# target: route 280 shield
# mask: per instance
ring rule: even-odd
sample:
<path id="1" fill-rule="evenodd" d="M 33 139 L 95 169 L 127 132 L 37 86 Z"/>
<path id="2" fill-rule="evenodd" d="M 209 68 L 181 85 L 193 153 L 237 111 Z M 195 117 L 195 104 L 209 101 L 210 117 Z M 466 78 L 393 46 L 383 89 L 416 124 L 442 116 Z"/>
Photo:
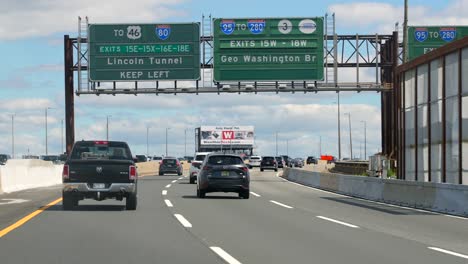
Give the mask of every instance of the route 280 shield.
<path id="1" fill-rule="evenodd" d="M 163 40 L 167 40 L 169 37 L 171 33 L 171 29 L 170 25 L 157 25 L 155 31 L 156 34 L 159 39 Z"/>
<path id="2" fill-rule="evenodd" d="M 248 20 L 248 27 L 250 31 L 254 34 L 259 34 L 263 32 L 265 28 L 266 24 L 265 20 Z"/>
<path id="3" fill-rule="evenodd" d="M 221 31 L 227 35 L 228 35 L 232 34 L 235 28 L 235 21 L 233 20 L 222 20 L 220 24 Z"/>
<path id="4" fill-rule="evenodd" d="M 415 39 L 420 42 L 425 42 L 423 41 L 427 40 L 429 33 L 427 28 L 416 28 L 414 33 L 415 35 Z"/>
<path id="5" fill-rule="evenodd" d="M 447 42 L 451 42 L 451 41 L 455 40 L 456 36 L 456 29 L 454 28 L 441 28 L 439 33 L 440 33 L 441 40 L 442 39 Z"/>

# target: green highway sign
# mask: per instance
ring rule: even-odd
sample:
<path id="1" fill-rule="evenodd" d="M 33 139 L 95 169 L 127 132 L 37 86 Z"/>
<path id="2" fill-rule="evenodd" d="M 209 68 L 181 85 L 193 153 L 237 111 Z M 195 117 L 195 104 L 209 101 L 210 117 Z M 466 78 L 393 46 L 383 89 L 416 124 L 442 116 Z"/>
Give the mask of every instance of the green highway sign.
<path id="1" fill-rule="evenodd" d="M 188 23 L 185 24 L 90 24 L 89 29 L 89 81 L 131 81 L 200 80 L 200 23 Z"/>
<path id="2" fill-rule="evenodd" d="M 468 27 L 464 26 L 409 26 L 408 29 L 408 59 L 412 60 L 433 50 L 451 42 L 458 40 L 468 35 Z"/>
<path id="3" fill-rule="evenodd" d="M 323 22 L 323 17 L 314 18 L 292 18 L 214 19 L 214 82 L 231 81 L 279 81 L 310 80 L 323 80 L 324 59 L 324 52 L 323 45 L 324 41 Z"/>

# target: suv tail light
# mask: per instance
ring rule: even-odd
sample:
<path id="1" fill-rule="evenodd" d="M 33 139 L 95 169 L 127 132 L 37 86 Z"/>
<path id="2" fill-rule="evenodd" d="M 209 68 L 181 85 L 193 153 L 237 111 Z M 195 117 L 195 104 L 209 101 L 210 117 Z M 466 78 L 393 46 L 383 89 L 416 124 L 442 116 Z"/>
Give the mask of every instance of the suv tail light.
<path id="1" fill-rule="evenodd" d="M 69 178 L 69 165 L 64 165 L 63 168 L 62 174 L 62 178 L 65 180 L 68 180 Z"/>
<path id="2" fill-rule="evenodd" d="M 212 167 L 210 166 L 205 166 L 204 165 L 203 170 L 208 171 L 212 170 Z"/>
<path id="3" fill-rule="evenodd" d="M 247 167 L 243 167 L 240 169 L 246 173 L 249 171 Z"/>
<path id="4" fill-rule="evenodd" d="M 177 159 L 176 164 L 178 166 L 180 166 L 180 163 Z"/>
<path id="5" fill-rule="evenodd" d="M 136 167 L 132 165 L 132 166 L 129 167 L 129 179 L 131 180 L 135 180 L 137 177 L 137 172 Z"/>

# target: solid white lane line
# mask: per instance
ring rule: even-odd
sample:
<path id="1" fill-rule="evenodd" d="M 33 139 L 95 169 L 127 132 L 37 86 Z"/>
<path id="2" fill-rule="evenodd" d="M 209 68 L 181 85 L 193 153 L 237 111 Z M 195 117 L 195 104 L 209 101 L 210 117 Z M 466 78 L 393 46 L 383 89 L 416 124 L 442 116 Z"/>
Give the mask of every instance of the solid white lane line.
<path id="1" fill-rule="evenodd" d="M 468 255 L 465 255 L 451 251 L 435 247 L 428 247 L 429 249 L 440 252 L 451 255 L 466 259 L 468 259 Z"/>
<path id="2" fill-rule="evenodd" d="M 270 200 L 270 202 L 271 202 L 278 205 L 289 209 L 293 209 L 293 207 L 289 206 L 273 200 Z"/>
<path id="3" fill-rule="evenodd" d="M 163 190 L 162 193 L 162 195 L 167 195 L 167 190 Z"/>
<path id="4" fill-rule="evenodd" d="M 192 224 L 181 215 L 179 214 L 174 214 L 174 215 L 177 219 L 183 226 L 187 228 L 191 228 L 192 226 Z"/>
<path id="5" fill-rule="evenodd" d="M 347 223 L 333 219 L 327 217 L 321 216 L 317 216 L 317 218 L 318 218 L 332 222 L 346 226 L 353 228 L 359 228 L 358 226 Z"/>
<path id="6" fill-rule="evenodd" d="M 177 179 L 179 180 L 184 179 L 182 178 L 184 177 L 180 177 L 180 178 Z"/>
<path id="7" fill-rule="evenodd" d="M 177 180 L 173 180 L 172 183 L 178 182 L 177 181 Z"/>
<path id="8" fill-rule="evenodd" d="M 173 207 L 173 205 L 170 200 L 167 200 L 166 198 L 165 202 L 168 207 Z"/>
<path id="9" fill-rule="evenodd" d="M 251 194 L 257 197 L 261 197 L 262 196 L 254 192 L 250 192 Z"/>
<path id="10" fill-rule="evenodd" d="M 458 216 L 450 215 L 445 215 L 445 216 L 457 219 L 464 220 L 468 220 L 468 218 Z"/>
<path id="11" fill-rule="evenodd" d="M 169 184 L 165 186 L 167 187 L 165 188 L 170 188 L 171 186 L 171 184 Z"/>
<path id="12" fill-rule="evenodd" d="M 228 263 L 231 264 L 241 264 L 241 262 L 240 262 L 233 257 L 222 249 L 223 248 L 217 247 L 211 247 L 209 248 L 213 251 Z"/>

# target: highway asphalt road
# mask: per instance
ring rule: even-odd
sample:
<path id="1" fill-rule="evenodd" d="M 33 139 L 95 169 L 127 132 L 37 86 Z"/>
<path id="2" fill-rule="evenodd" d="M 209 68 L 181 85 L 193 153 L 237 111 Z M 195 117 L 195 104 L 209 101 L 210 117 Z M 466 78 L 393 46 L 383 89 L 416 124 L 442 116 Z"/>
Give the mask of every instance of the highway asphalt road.
<path id="1" fill-rule="evenodd" d="M 212 193 L 204 199 L 196 198 L 196 185 L 188 184 L 188 179 L 177 176 L 152 176 L 141 178 L 139 182 L 139 203 L 137 211 L 125 211 L 123 202 L 111 201 L 98 202 L 90 200 L 80 202 L 80 207 L 73 211 L 63 211 L 60 203 L 53 205 L 27 222 L 0 238 L 0 264 L 37 263 L 41 264 L 64 263 L 185 263 L 189 264 L 230 263 L 283 263 L 352 264 L 439 263 L 468 263 L 468 219 L 459 218 L 370 202 L 329 193 L 288 182 L 269 171 L 261 172 L 254 168 L 251 172 L 251 199 L 239 199 L 236 194 Z M 0 195 L 0 232 L 22 217 L 60 197 L 61 192 L 57 186 L 12 194 Z M 30 201 L 16 204 L 1 204 L 2 200 L 11 198 Z"/>

